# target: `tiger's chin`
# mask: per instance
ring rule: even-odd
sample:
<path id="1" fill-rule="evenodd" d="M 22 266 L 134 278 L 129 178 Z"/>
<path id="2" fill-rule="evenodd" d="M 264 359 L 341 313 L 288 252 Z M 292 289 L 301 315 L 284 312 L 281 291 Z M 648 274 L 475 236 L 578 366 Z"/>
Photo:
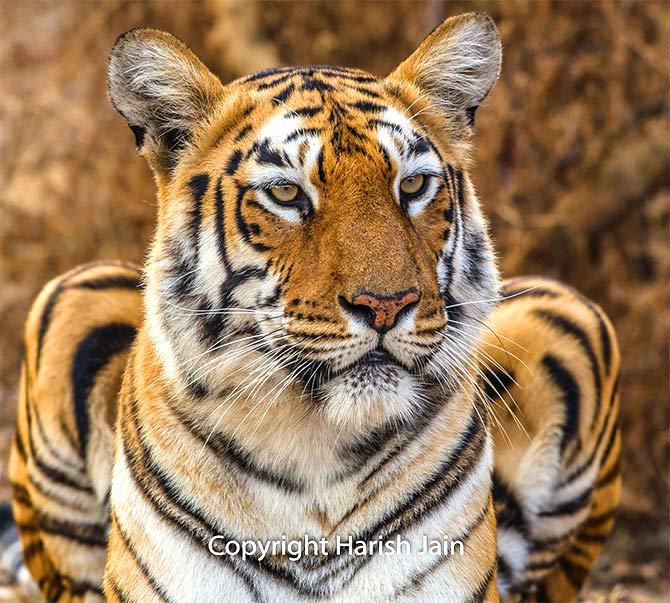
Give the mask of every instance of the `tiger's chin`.
<path id="1" fill-rule="evenodd" d="M 417 378 L 402 367 L 389 363 L 364 363 L 354 365 L 321 385 L 319 392 L 319 402 L 327 421 L 332 423 L 343 429 L 355 431 L 371 429 L 390 422 L 401 424 L 409 421 L 418 414 L 422 404 L 423 386 Z"/>

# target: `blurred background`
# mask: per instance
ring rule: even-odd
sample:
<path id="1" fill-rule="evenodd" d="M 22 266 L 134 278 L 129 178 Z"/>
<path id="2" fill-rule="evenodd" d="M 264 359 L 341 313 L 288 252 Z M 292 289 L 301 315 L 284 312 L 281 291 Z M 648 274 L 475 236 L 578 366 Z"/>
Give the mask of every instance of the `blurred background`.
<path id="1" fill-rule="evenodd" d="M 6 466 L 13 426 L 21 350 L 21 331 L 31 300 L 47 280 L 81 262 L 110 257 L 141 261 L 152 233 L 155 204 L 151 172 L 135 152 L 132 134 L 107 101 L 105 83 L 106 57 L 116 36 L 132 27 L 150 26 L 168 30 L 184 40 L 224 81 L 268 66 L 323 63 L 361 67 L 375 74 L 386 74 L 416 47 L 423 37 L 447 16 L 471 10 L 485 10 L 496 19 L 504 45 L 503 76 L 478 113 L 475 182 L 490 219 L 505 276 L 532 272 L 559 278 L 580 289 L 607 310 L 618 332 L 622 351 L 622 410 L 624 491 L 617 528 L 591 579 L 587 600 L 629 601 L 664 600 L 669 590 L 670 329 L 670 6 L 669 2 L 508 0 L 503 2 L 427 1 L 327 1 L 79 2 L 67 0 L 52 3 L 0 1 L 0 493 L 0 501 L 8 497 Z"/>

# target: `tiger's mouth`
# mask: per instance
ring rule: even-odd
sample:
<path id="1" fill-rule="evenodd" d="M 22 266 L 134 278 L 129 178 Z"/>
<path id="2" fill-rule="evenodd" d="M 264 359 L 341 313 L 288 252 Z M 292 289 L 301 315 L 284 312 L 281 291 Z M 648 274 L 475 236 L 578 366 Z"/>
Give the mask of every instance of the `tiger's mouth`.
<path id="1" fill-rule="evenodd" d="M 303 373 L 302 380 L 313 384 L 319 388 L 325 386 L 330 382 L 342 377 L 355 380 L 362 385 L 374 385 L 382 390 L 384 389 L 383 377 L 394 376 L 404 374 L 421 382 L 426 380 L 427 376 L 416 366 L 410 366 L 402 361 L 398 356 L 384 346 L 381 339 L 375 348 L 363 353 L 358 357 L 344 365 L 337 368 L 333 367 L 330 361 L 313 359 L 310 362 L 310 368 Z"/>
<path id="2" fill-rule="evenodd" d="M 402 364 L 390 352 L 379 345 L 378 347 L 364 355 L 351 365 L 348 368 L 359 365 L 363 366 L 368 365 L 395 364 L 402 367 Z"/>

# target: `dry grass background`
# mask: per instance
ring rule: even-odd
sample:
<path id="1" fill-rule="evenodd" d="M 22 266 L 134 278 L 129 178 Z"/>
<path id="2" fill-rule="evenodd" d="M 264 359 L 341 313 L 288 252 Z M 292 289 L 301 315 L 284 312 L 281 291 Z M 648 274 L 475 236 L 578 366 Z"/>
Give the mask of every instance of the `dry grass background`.
<path id="1" fill-rule="evenodd" d="M 498 22 L 505 49 L 502 79 L 479 112 L 476 183 L 490 218 L 505 274 L 538 273 L 561 278 L 595 299 L 613 318 L 623 350 L 622 403 L 624 493 L 618 528 L 592 581 L 592 600 L 644 600 L 662 597 L 668 588 L 670 414 L 668 368 L 670 333 L 670 116 L 670 3 L 649 1 L 549 2 L 542 0 L 369 2 L 124 2 L 113 0 L 92 4 L 67 0 L 56 2 L 0 2 L 0 199 L 0 493 L 6 497 L 6 455 L 11 435 L 21 348 L 20 331 L 31 299 L 46 280 L 80 262 L 101 258 L 142 259 L 152 228 L 155 199 L 149 170 L 135 154 L 131 133 L 106 101 L 104 76 L 107 54 L 117 34 L 139 25 L 163 28 L 184 39 L 224 80 L 276 64 L 331 63 L 359 66 L 379 75 L 388 72 L 445 16 L 475 9 L 487 10 Z"/>

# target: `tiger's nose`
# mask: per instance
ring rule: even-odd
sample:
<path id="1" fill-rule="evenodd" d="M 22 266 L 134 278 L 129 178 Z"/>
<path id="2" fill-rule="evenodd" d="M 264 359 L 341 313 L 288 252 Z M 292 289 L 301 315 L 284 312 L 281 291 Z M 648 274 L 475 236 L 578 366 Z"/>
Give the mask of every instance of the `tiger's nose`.
<path id="1" fill-rule="evenodd" d="M 344 307 L 352 313 L 365 319 L 370 326 L 380 333 L 384 333 L 394 327 L 401 315 L 407 312 L 419 302 L 421 295 L 416 289 L 412 289 L 389 295 L 382 295 L 370 292 L 365 292 L 355 295 L 350 302 L 343 303 Z"/>

